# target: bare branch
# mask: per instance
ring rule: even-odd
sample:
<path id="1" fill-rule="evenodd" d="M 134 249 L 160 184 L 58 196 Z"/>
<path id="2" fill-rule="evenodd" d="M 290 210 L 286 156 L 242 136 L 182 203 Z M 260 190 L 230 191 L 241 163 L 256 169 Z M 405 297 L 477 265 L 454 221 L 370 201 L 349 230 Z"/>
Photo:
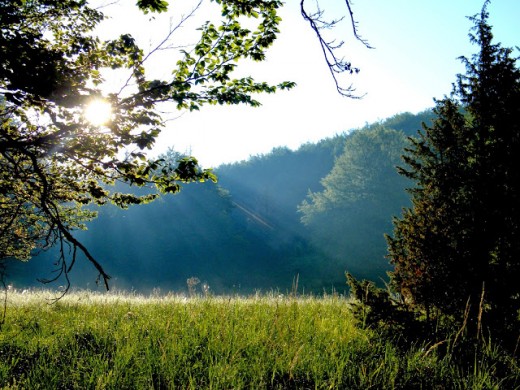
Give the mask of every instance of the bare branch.
<path id="1" fill-rule="evenodd" d="M 319 42 L 326 62 L 332 77 L 335 83 L 337 91 L 343 96 L 357 99 L 363 97 L 354 94 L 355 89 L 351 85 L 347 87 L 342 87 L 337 75 L 344 73 L 355 74 L 359 73 L 360 69 L 352 65 L 351 62 L 337 56 L 336 51 L 344 45 L 344 40 L 336 44 L 335 40 L 327 41 L 322 34 L 322 30 L 328 29 L 332 29 L 345 18 L 336 19 L 328 21 L 324 19 L 324 11 L 320 8 L 318 0 L 316 0 L 316 11 L 311 13 L 307 11 L 305 4 L 305 0 L 301 0 L 300 5 L 301 13 L 305 21 L 308 21 L 313 31 L 315 32 Z M 355 21 L 351 5 L 351 0 L 345 0 L 351 22 L 354 37 L 369 49 L 373 48 L 368 42 L 360 36 L 357 27 L 357 22 Z"/>
<path id="2" fill-rule="evenodd" d="M 354 18 L 354 17 L 351 5 L 350 0 L 345 0 L 346 5 L 348 9 L 351 21 L 353 33 L 356 39 L 363 43 L 368 49 L 373 49 L 374 47 L 370 45 L 368 41 L 366 39 L 362 38 L 357 29 L 358 23 Z"/>
<path id="3" fill-rule="evenodd" d="M 106 289 L 109 290 L 108 280 L 111 278 L 104 270 L 100 263 L 94 258 L 85 246 L 74 237 L 66 226 L 62 222 L 58 208 L 49 198 L 49 185 L 47 178 L 39 164 L 35 155 L 27 151 L 20 151 L 26 154 L 32 162 L 33 168 L 35 172 L 40 179 L 42 184 L 42 190 L 40 196 L 40 207 L 50 220 L 55 223 L 60 235 L 60 245 L 64 244 L 64 240 L 73 245 L 74 250 L 71 265 L 74 264 L 76 256 L 76 248 L 79 248 L 87 258 L 94 266 L 103 280 Z M 70 283 L 68 276 L 71 267 L 66 267 L 63 245 L 60 249 L 61 270 L 59 274 L 60 276 L 64 274 L 67 281 L 67 286 L 66 290 L 68 290 Z"/>

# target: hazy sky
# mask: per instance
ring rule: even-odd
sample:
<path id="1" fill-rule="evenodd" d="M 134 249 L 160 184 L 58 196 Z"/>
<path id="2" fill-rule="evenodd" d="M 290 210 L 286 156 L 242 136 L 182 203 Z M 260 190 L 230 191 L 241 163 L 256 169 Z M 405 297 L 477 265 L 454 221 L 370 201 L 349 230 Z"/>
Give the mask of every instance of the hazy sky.
<path id="1" fill-rule="evenodd" d="M 340 25 L 334 32 L 337 38 L 346 41 L 341 53 L 362 71 L 346 81 L 353 84 L 359 94 L 366 94 L 361 100 L 353 100 L 340 96 L 336 91 L 314 34 L 299 13 L 299 0 L 288 0 L 281 14 L 283 19 L 280 38 L 269 51 L 266 63 L 247 65 L 240 70 L 242 74 L 274 82 L 289 80 L 298 83 L 296 89 L 258 97 L 264 106 L 257 108 L 226 106 L 206 107 L 199 112 L 173 113 L 182 116 L 170 121 L 159 139 L 156 150 L 161 151 L 170 146 L 181 152 L 191 151 L 204 167 L 216 166 L 222 163 L 247 159 L 251 155 L 267 153 L 274 147 L 281 146 L 296 148 L 303 143 L 316 141 L 406 111 L 414 113 L 433 106 L 433 97 L 440 98 L 449 93 L 456 74 L 465 71 L 457 56 L 469 56 L 479 49 L 469 43 L 468 34 L 472 23 L 465 17 L 480 12 L 483 0 L 357 0 L 352 3 L 360 34 L 376 49 L 369 50 L 353 39 L 349 21 Z M 494 0 L 488 8 L 495 39 L 508 48 L 520 44 L 520 0 Z M 131 33 L 153 46 L 165 28 L 163 22 L 172 18 L 164 15 L 153 20 L 134 22 L 121 4 L 105 8 L 121 28 L 129 28 Z M 331 19 L 347 14 L 343 0 L 321 0 L 320 5 Z M 178 16 L 177 2 L 170 0 L 170 14 Z M 125 14 L 126 24 L 117 22 Z"/>

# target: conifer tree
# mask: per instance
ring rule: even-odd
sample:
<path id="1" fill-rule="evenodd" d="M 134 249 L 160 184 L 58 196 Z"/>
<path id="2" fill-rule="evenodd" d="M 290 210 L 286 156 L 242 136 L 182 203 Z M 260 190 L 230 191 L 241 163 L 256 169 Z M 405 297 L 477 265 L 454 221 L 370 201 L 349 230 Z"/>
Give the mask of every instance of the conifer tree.
<path id="1" fill-rule="evenodd" d="M 487 1 L 480 14 L 470 18 L 474 24 L 470 40 L 480 46 L 480 51 L 470 58 L 461 58 L 466 67 L 466 75 L 459 75 L 451 97 L 436 102 L 436 119 L 431 127 L 425 126 L 417 138 L 410 138 L 411 146 L 405 150 L 404 160 L 407 168 L 398 168 L 401 174 L 414 180 L 416 185 L 411 190 L 413 205 L 394 221 L 393 237 L 388 237 L 390 262 L 395 266 L 391 283 L 404 297 L 408 304 L 427 309 L 436 308 L 447 314 L 458 316 L 466 312 L 470 324 L 478 331 L 481 325 L 492 329 L 495 336 L 507 334 L 516 338 L 520 293 L 520 221 L 519 200 L 520 180 L 518 168 L 520 157 L 520 72 L 510 49 L 492 43 L 492 29 L 488 22 Z"/>

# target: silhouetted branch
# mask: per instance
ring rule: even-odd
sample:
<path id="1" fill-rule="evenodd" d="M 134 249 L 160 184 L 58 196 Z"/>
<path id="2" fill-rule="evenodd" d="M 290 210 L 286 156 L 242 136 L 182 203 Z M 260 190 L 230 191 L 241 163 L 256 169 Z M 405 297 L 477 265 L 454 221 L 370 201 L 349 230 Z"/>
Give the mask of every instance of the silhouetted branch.
<path id="1" fill-rule="evenodd" d="M 3 306 L 2 313 L 2 317 L 0 321 L 0 329 L 1 329 L 5 322 L 6 315 L 7 309 L 7 299 L 8 287 L 5 282 L 5 275 L 6 269 L 5 265 L 1 259 L 0 261 L 0 284 L 3 288 L 4 292 Z"/>
<path id="2" fill-rule="evenodd" d="M 301 0 L 300 5 L 301 13 L 304 19 L 309 22 L 310 26 L 316 34 L 322 50 L 327 65 L 335 83 L 337 90 L 341 95 L 352 98 L 362 98 L 352 93 L 356 90 L 351 85 L 347 87 L 342 87 L 337 75 L 346 72 L 350 74 L 359 73 L 360 69 L 353 66 L 351 62 L 347 61 L 343 58 L 338 57 L 337 52 L 343 45 L 345 41 L 336 42 L 335 40 L 327 41 L 322 34 L 322 30 L 327 29 L 331 29 L 344 19 L 344 17 L 327 21 L 324 17 L 324 11 L 320 8 L 318 0 L 316 0 L 317 11 L 310 13 L 305 6 L 305 0 Z M 373 48 L 366 40 L 362 38 L 357 29 L 357 23 L 354 18 L 350 0 L 345 0 L 345 2 L 351 22 L 354 37 L 369 49 Z"/>
<path id="3" fill-rule="evenodd" d="M 104 270 L 100 263 L 93 257 L 86 247 L 73 236 L 68 228 L 63 224 L 58 207 L 49 198 L 49 184 L 46 176 L 42 170 L 35 155 L 25 150 L 20 151 L 27 155 L 31 161 L 35 172 L 41 182 L 42 187 L 40 197 L 40 208 L 55 225 L 58 231 L 60 244 L 60 257 L 57 264 L 61 266 L 57 277 L 50 280 L 41 280 L 45 283 L 58 279 L 62 275 L 66 277 L 67 284 L 64 294 L 68 291 L 70 284 L 68 276 L 72 266 L 76 260 L 77 248 L 79 248 L 87 258 L 94 266 L 99 273 L 99 277 L 103 279 L 106 290 L 109 290 L 108 280 L 111 278 Z M 65 254 L 63 245 L 65 241 L 69 243 L 73 246 L 73 251 L 71 265 L 67 267 L 65 259 Z"/>

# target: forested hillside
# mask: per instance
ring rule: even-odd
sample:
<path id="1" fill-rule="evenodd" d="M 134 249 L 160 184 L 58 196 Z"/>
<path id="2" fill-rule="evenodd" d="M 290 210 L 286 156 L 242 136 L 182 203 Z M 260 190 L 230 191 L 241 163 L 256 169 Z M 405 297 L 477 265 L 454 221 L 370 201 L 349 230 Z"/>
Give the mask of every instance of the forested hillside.
<path id="1" fill-rule="evenodd" d="M 166 196 L 148 205 L 121 210 L 115 206 L 100 208 L 98 218 L 88 224 L 88 230 L 77 235 L 112 277 L 112 287 L 147 291 L 157 287 L 166 290 L 186 289 L 186 279 L 193 277 L 208 284 L 214 293 L 249 293 L 255 290 L 290 289 L 294 278 L 299 274 L 299 286 L 307 291 L 342 290 L 346 289 L 344 274 L 347 270 L 358 276 L 378 280 L 385 277 L 388 269 L 384 233 L 390 233 L 392 219 L 409 201 L 404 188 L 409 184 L 396 174 L 395 165 L 399 164 L 406 137 L 414 134 L 433 116 L 429 110 L 415 115 L 407 113 L 313 144 L 307 144 L 294 151 L 287 148 L 276 148 L 269 154 L 253 157 L 246 161 L 221 166 L 215 170 L 219 183 L 187 184 L 179 194 Z M 37 255 L 30 263 L 13 262 L 8 265 L 8 280 L 20 286 L 35 285 L 37 278 L 52 278 L 53 263 L 58 255 L 55 249 Z M 89 263 L 79 258 L 70 276 L 74 287 L 94 286 L 96 272 Z"/>

